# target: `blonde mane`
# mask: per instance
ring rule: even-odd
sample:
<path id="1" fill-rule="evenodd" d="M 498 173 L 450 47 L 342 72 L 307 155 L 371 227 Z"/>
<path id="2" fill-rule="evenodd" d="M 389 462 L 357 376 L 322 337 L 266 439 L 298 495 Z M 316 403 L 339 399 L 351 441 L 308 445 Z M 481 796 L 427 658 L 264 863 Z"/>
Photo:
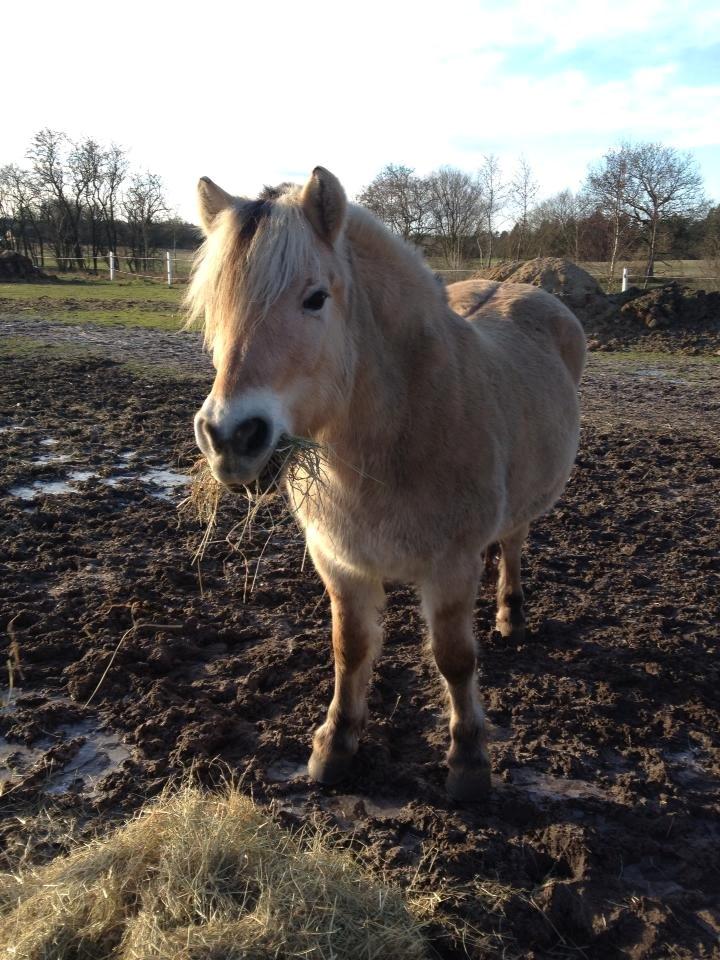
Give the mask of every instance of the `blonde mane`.
<path id="1" fill-rule="evenodd" d="M 269 189 L 256 201 L 240 199 L 218 215 L 211 231 L 196 256 L 189 288 L 184 301 L 188 326 L 198 321 L 202 322 L 206 349 L 212 350 L 221 323 L 240 324 L 251 316 L 254 322 L 260 321 L 297 276 L 302 273 L 312 273 L 317 257 L 315 250 L 317 241 L 300 205 L 301 187 L 285 184 L 283 188 Z"/>

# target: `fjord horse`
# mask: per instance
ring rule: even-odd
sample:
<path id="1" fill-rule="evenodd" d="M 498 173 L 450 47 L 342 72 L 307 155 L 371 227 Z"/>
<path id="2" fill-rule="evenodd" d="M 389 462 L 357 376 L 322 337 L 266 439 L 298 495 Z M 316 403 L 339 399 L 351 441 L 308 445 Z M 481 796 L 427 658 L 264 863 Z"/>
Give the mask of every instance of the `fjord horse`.
<path id="1" fill-rule="evenodd" d="M 216 367 L 215 384 L 195 418 L 195 437 L 217 480 L 234 490 L 265 477 L 277 445 L 289 435 L 315 440 L 323 452 L 323 486 L 317 497 L 300 496 L 291 482 L 286 492 L 305 533 L 308 550 L 331 598 L 335 691 L 325 721 L 315 733 L 308 773 L 321 783 L 335 782 L 348 771 L 367 717 L 367 686 L 380 645 L 385 580 L 412 582 L 419 589 L 433 652 L 451 702 L 448 792 L 457 800 L 480 799 L 490 787 L 490 760 L 477 681 L 473 613 L 484 554 L 490 544 L 500 543 L 497 628 L 503 635 L 520 635 L 525 627 L 519 557 L 530 523 L 550 508 L 563 491 L 576 455 L 579 427 L 577 388 L 585 360 L 585 338 L 578 320 L 558 299 L 534 287 L 470 281 L 443 290 L 420 256 L 365 209 L 349 203 L 338 179 L 319 166 L 304 186 L 268 187 L 256 201 L 232 196 L 206 178 L 199 182 L 199 204 L 206 241 L 198 256 L 188 297 L 190 315 L 204 318 L 205 337 Z"/>

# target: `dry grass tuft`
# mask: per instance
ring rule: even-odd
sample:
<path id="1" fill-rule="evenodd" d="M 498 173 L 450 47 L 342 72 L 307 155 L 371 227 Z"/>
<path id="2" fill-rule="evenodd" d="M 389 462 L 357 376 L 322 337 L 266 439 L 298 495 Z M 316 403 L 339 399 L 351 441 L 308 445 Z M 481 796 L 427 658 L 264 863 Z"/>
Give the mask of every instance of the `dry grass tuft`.
<path id="1" fill-rule="evenodd" d="M 209 796 L 187 786 L 174 796 L 166 795 L 105 839 L 94 841 L 40 869 L 0 876 L 0 956 L 85 960 L 258 960 L 281 957 L 390 960 L 424 958 L 430 953 L 422 931 L 424 922 L 396 889 L 378 882 L 361 867 L 356 856 L 338 847 L 316 830 L 292 834 L 275 825 L 251 800 L 232 789 L 222 796 Z"/>

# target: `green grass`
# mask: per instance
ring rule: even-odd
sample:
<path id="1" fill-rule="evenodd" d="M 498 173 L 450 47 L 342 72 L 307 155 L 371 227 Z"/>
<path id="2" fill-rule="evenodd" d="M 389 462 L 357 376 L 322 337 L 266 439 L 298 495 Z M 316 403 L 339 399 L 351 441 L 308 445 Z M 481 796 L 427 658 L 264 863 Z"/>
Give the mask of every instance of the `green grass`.
<path id="1" fill-rule="evenodd" d="M 139 299 L 154 303 L 178 304 L 183 296 L 184 285 L 170 288 L 165 284 L 154 281 L 146 281 L 137 279 L 109 281 L 103 278 L 74 278 L 50 283 L 0 283 L 0 297 L 19 301 L 40 299 L 54 301 L 70 298 L 78 300 L 105 300 L 109 302 L 120 298 Z"/>
<path id="2" fill-rule="evenodd" d="M 36 316 L 43 319 L 71 323 L 91 323 L 178 330 L 184 321 L 181 302 L 185 289 L 184 285 L 170 288 L 158 282 L 138 280 L 119 280 L 111 283 L 108 279 L 74 279 L 51 283 L 0 283 L 0 315 Z"/>

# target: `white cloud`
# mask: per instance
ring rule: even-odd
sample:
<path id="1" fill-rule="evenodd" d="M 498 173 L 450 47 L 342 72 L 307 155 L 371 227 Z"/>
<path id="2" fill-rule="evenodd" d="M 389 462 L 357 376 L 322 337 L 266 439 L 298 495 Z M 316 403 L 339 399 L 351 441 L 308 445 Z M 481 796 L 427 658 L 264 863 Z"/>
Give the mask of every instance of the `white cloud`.
<path id="1" fill-rule="evenodd" d="M 26 57 L 27 12 L 12 4 L 3 15 L 5 74 L 22 78 L 21 94 L 5 105 L 1 162 L 19 161 L 33 131 L 47 125 L 131 147 L 133 163 L 161 172 L 171 198 L 186 216 L 192 215 L 194 181 L 206 173 L 233 191 L 254 192 L 263 182 L 276 182 L 322 163 L 334 169 L 354 193 L 387 162 L 405 162 L 423 171 L 445 162 L 471 168 L 490 150 L 511 159 L 524 151 L 548 191 L 579 181 L 588 162 L 623 137 L 663 140 L 683 149 L 720 144 L 720 83 L 714 77 L 695 87 L 679 83 L 673 52 L 687 45 L 703 46 L 720 41 L 720 7 L 658 0 L 611 0 L 607 3 L 523 0 L 509 3 L 451 0 L 447 3 L 373 0 L 352 7 L 325 0 L 306 9 L 287 2 L 222 4 L 217 0 L 169 5 L 126 0 L 122 5 L 94 7 L 91 16 L 71 18 L 53 2 L 39 0 L 33 7 L 40 29 L 32 37 L 33 58 Z M 583 68 L 551 72 L 553 55 L 590 47 L 611 55 L 632 40 L 652 57 L 638 61 L 633 73 L 592 81 Z M 714 190 L 720 193 L 720 153 Z M 660 67 L 657 53 L 667 48 Z"/>

